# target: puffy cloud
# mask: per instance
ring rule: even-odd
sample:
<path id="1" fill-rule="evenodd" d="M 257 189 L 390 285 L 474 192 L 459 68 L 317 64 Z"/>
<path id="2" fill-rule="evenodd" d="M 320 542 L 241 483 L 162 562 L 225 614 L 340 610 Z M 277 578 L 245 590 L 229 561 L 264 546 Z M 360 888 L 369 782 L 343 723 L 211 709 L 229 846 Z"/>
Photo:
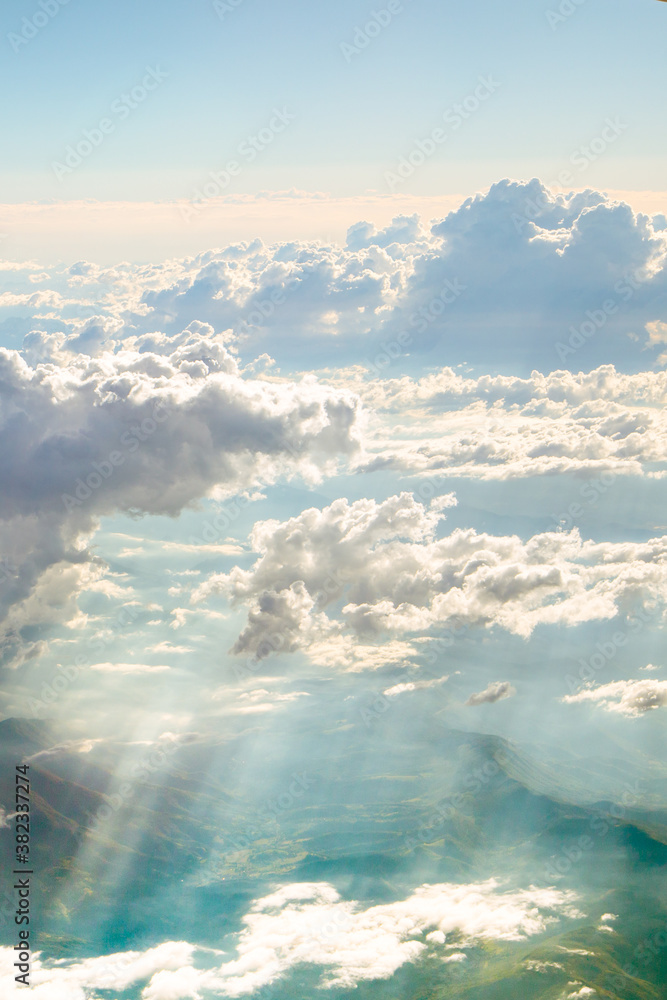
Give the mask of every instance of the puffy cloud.
<path id="1" fill-rule="evenodd" d="M 294 244 L 268 248 L 255 244 L 184 263 L 183 273 L 168 289 L 144 294 L 142 302 L 150 311 L 146 317 L 127 317 L 130 324 L 164 328 L 169 322 L 183 327 L 196 318 L 219 329 L 232 328 L 237 337 L 286 360 L 305 350 L 315 359 L 322 354 L 324 341 L 334 336 L 360 361 L 404 331 L 410 333 L 410 353 L 419 354 L 445 341 L 452 362 L 486 363 L 497 358 L 539 368 L 580 367 L 582 358 L 628 364 L 637 350 L 629 335 L 639 336 L 654 350 L 659 348 L 643 331 L 646 326 L 664 321 L 666 234 L 653 228 L 648 218 L 593 191 L 570 196 L 553 195 L 536 180 L 525 184 L 506 180 L 470 200 L 426 232 L 417 218 L 400 217 L 379 233 L 365 222 L 351 227 L 345 249 Z"/>
<path id="2" fill-rule="evenodd" d="M 408 377 L 369 383 L 353 371 L 348 379 L 369 406 L 381 415 L 372 449 L 384 464 L 423 473 L 447 470 L 449 475 L 502 479 L 559 473 L 664 475 L 667 450 L 667 374 L 663 371 L 624 375 L 610 364 L 586 373 L 553 372 L 547 376 L 535 370 L 528 378 L 498 375 L 466 377 L 448 368 L 416 380 Z M 400 419 L 403 434 L 397 442 L 393 429 L 396 419 Z"/>
<path id="3" fill-rule="evenodd" d="M 107 336 L 135 337 L 138 349 L 159 352 L 193 322 L 209 325 L 219 335 L 225 333 L 254 358 L 263 351 L 285 363 L 330 363 L 332 344 L 363 364 L 405 331 L 412 357 L 446 344 L 449 363 L 513 363 L 522 370 L 590 367 L 609 360 L 635 370 L 638 339 L 656 358 L 661 348 L 665 313 L 667 232 L 654 220 L 593 191 L 555 196 L 536 180 L 524 183 L 504 179 L 428 228 L 415 216 L 400 216 L 381 231 L 362 221 L 350 228 L 346 247 L 290 242 L 267 246 L 257 240 L 158 265 L 119 265 L 107 269 L 80 262 L 67 271 L 53 271 L 49 289 L 14 283 L 0 298 L 0 306 L 9 317 L 29 320 L 39 308 L 47 334 L 61 332 L 73 342 L 82 336 L 76 325 L 94 315 L 124 322 L 123 332 L 98 324 L 78 342 L 81 349 L 96 351 Z"/>
<path id="4" fill-rule="evenodd" d="M 282 474 L 318 479 L 358 450 L 359 402 L 350 392 L 324 387 L 311 378 L 298 383 L 247 378 L 224 345 L 191 332 L 170 356 L 126 351 L 96 357 L 58 353 L 48 362 L 31 367 L 17 352 L 0 349 L 0 454 L 4 471 L 0 485 L 0 546 L 4 559 L 0 572 L 0 628 L 7 644 L 20 645 L 20 634 L 27 626 L 58 621 L 77 622 L 76 595 L 83 589 L 102 586 L 104 568 L 85 546 L 100 516 L 121 512 L 175 515 L 204 496 L 246 489 L 251 483 L 270 482 Z"/>
<path id="5" fill-rule="evenodd" d="M 588 687 L 572 695 L 564 696 L 563 701 L 568 704 L 581 703 L 589 701 L 599 705 L 607 711 L 631 717 L 638 717 L 654 709 L 667 706 L 667 681 L 647 680 L 623 680 L 596 687 Z"/>
<path id="6" fill-rule="evenodd" d="M 492 682 L 482 691 L 471 695 L 465 703 L 469 706 L 476 706 L 484 704 L 491 704 L 511 697 L 516 694 L 516 689 L 508 682 Z"/>
<path id="7" fill-rule="evenodd" d="M 191 967 L 187 967 L 174 971 L 165 970 L 155 974 L 151 979 L 150 983 L 142 993 L 143 1000 L 190 1000 L 200 1000 L 201 995 L 199 989 L 202 977 L 199 971 Z"/>
<path id="8" fill-rule="evenodd" d="M 388 979 L 402 966 L 434 951 L 446 962 L 464 962 L 467 951 L 486 941 L 518 942 L 540 934 L 563 918 L 579 919 L 575 893 L 550 888 L 504 891 L 494 878 L 480 883 L 423 885 L 405 900 L 365 908 L 357 902 L 342 900 L 338 892 L 328 883 L 300 883 L 288 885 L 257 901 L 243 919 L 244 927 L 236 944 L 237 958 L 213 965 L 211 949 L 199 949 L 194 968 L 195 947 L 184 942 L 167 942 L 144 953 L 130 952 L 48 966 L 36 955 L 33 962 L 31 995 L 68 1000 L 83 1000 L 89 990 L 122 990 L 148 980 L 142 992 L 142 1000 L 198 1000 L 202 992 L 219 996 L 243 996 L 272 983 L 303 963 L 323 968 L 322 986 L 352 988 L 365 981 Z M 0 984 L 6 986 L 6 995 L 19 995 L 13 982 L 13 950 L 0 948 Z M 449 935 L 457 935 L 454 951 L 448 941 Z"/>
<path id="9" fill-rule="evenodd" d="M 422 886 L 404 901 L 363 908 L 357 903 L 343 901 L 333 887 L 325 883 L 290 885 L 258 901 L 244 919 L 246 926 L 237 945 L 238 958 L 221 967 L 219 975 L 207 981 L 227 996 L 241 996 L 268 984 L 298 964 L 306 963 L 324 967 L 323 985 L 350 989 L 364 981 L 390 978 L 404 963 L 416 961 L 431 949 L 446 951 L 448 935 L 457 934 L 456 959 L 448 955 L 450 961 L 460 961 L 464 950 L 486 941 L 518 941 L 543 932 L 561 916 L 579 916 L 573 905 L 575 894 L 549 889 L 533 889 L 502 892 L 496 880 L 470 885 L 439 884 Z"/>
<path id="10" fill-rule="evenodd" d="M 26 994 L 39 1000 L 86 1000 L 92 990 L 124 991 L 137 982 L 148 979 L 164 970 L 179 970 L 190 965 L 195 951 L 194 946 L 181 942 L 167 942 L 143 952 L 127 952 L 86 959 L 76 962 L 60 962 L 56 965 L 47 964 L 40 953 L 35 953 L 32 958 L 30 979 L 32 988 L 28 991 L 14 981 L 15 971 L 13 964 L 16 957 L 12 948 L 0 948 L 0 985 L 3 997 L 19 997 Z"/>
<path id="11" fill-rule="evenodd" d="M 214 575 L 193 591 L 194 602 L 216 593 L 224 593 L 235 606 L 248 606 L 248 621 L 233 650 L 260 659 L 277 650 L 306 649 L 314 657 L 317 644 L 350 631 L 364 644 L 454 624 L 482 627 L 497 626 L 527 638 L 538 624 L 574 624 L 610 618 L 631 611 L 637 604 L 664 601 L 667 594 L 667 536 L 640 543 L 597 543 L 582 540 L 578 531 L 542 533 L 524 542 L 517 536 L 495 536 L 461 528 L 439 538 L 439 526 L 452 496 L 438 498 L 428 506 L 403 493 L 383 501 L 340 499 L 321 510 L 311 508 L 284 522 L 272 520 L 256 523 L 251 536 L 252 549 L 260 555 L 252 567 Z"/>

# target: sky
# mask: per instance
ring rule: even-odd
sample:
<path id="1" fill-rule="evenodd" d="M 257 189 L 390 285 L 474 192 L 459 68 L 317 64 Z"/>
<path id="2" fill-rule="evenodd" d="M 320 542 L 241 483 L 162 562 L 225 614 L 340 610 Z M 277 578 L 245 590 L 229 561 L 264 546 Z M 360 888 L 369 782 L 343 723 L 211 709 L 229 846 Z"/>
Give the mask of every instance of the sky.
<path id="1" fill-rule="evenodd" d="M 365 196 L 374 221 L 389 222 L 391 201 L 407 200 L 406 209 L 436 216 L 445 196 L 468 196 L 506 175 L 566 187 L 632 192 L 638 206 L 658 210 L 665 185 L 665 140 L 658 97 L 665 89 L 663 50 L 664 11 L 657 3 L 590 0 L 580 3 L 531 2 L 459 4 L 434 0 L 407 0 L 387 11 L 357 2 L 268 4 L 250 0 L 235 4 L 157 2 L 86 5 L 55 0 L 43 12 L 38 4 L 3 8 L 1 34 L 6 50 L 0 77 L 12 99 L 3 103 L 0 123 L 4 137 L 1 175 L 3 250 L 10 258 L 73 259 L 146 259 L 195 252 L 213 244 L 210 239 L 284 236 L 340 239 L 362 206 L 347 200 Z M 184 221 L 175 205 L 188 201 L 231 161 L 239 161 L 240 171 L 224 183 L 203 219 Z M 386 175 L 443 124 L 446 137 L 414 172 L 393 185 Z M 290 119 L 250 153 L 238 154 L 243 143 L 270 126 L 277 108 Z M 109 129 L 85 156 L 66 164 L 67 148 L 87 141 L 105 118 Z M 292 209 L 274 195 L 289 191 L 302 193 Z M 249 195 L 250 209 L 240 215 L 233 199 Z M 259 192 L 273 192 L 272 204 L 255 204 Z M 482 101 L 470 97 L 485 79 Z M 142 81 L 151 68 L 155 75 L 142 92 Z M 557 180 L 563 170 L 573 175 L 563 186 Z M 468 99 L 470 111 L 451 112 Z"/>
<path id="2" fill-rule="evenodd" d="M 423 969 L 485 968 L 487 950 L 540 939 L 573 921 L 601 962 L 638 938 L 632 909 L 658 925 L 656 859 L 667 798 L 664 746 L 667 591 L 667 184 L 662 102 L 667 8 L 654 0 L 541 0 L 457 5 L 433 0 L 270 4 L 255 0 L 95 4 L 27 0 L 0 13 L 3 154 L 0 183 L 0 736 L 13 718 L 36 723 L 35 771 L 71 783 L 72 825 L 86 819 L 72 857 L 56 857 L 67 821 L 44 836 L 44 870 L 66 872 L 54 888 L 31 993 L 39 1000 L 94 1000 L 109 986 L 133 1000 L 207 1000 L 227 996 L 296 995 L 303 974 L 313 995 L 408 985 L 424 996 Z M 545 861 L 560 856 L 559 831 L 601 802 L 637 813 L 632 844 L 605 838 L 595 860 L 545 880 Z M 409 832 L 459 780 L 470 793 L 474 821 L 420 853 L 406 847 Z M 591 980 L 555 962 L 529 965 L 520 975 L 564 974 L 548 996 L 597 1000 Z M 178 821 L 182 777 L 201 765 L 208 785 L 181 808 L 202 843 L 192 865 Z M 508 824 L 534 823 L 507 871 L 503 822 L 484 827 L 496 809 Z M 167 867 L 147 890 L 127 859 L 157 850 Z M 467 772 L 474 757 L 515 783 L 506 794 Z M 301 939 L 314 918 L 344 923 L 339 938 Z M 10 943 L 0 936 L 0 985 L 13 995 Z M 201 893 L 215 892 L 221 925 L 207 919 Z M 115 905 L 133 891 L 137 907 L 119 924 Z M 0 785 L 0 838 L 13 817 Z M 147 753 L 160 754 L 160 768 L 140 777 Z M 278 825 L 265 806 L 282 795 Z"/>

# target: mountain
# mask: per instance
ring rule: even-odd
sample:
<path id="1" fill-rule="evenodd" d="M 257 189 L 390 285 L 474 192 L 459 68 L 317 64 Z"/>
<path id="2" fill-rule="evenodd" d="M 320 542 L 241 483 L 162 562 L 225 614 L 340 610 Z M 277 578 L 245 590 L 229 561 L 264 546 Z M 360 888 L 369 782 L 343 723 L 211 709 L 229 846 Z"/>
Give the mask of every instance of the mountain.
<path id="1" fill-rule="evenodd" d="M 215 732 L 158 752 L 109 742 L 83 748 L 55 742 L 51 729 L 9 719 L 0 726 L 11 756 L 23 740 L 31 753 L 35 903 L 41 915 L 38 945 L 57 957 L 93 955 L 123 948 L 146 948 L 167 939 L 192 941 L 208 947 L 229 949 L 251 902 L 281 882 L 327 881 L 344 896 L 372 903 L 404 898 L 423 882 L 475 882 L 495 876 L 509 889 L 551 885 L 577 892 L 584 917 L 527 943 L 491 943 L 473 951 L 464 971 L 427 962 L 402 968 L 391 981 L 361 984 L 356 997 L 498 1000 L 513 997 L 560 998 L 568 982 L 576 982 L 614 1000 L 646 1000 L 660 996 L 667 969 L 662 949 L 632 975 L 624 973 L 639 946 L 667 923 L 664 907 L 667 813 L 605 800 L 585 802 L 580 783 L 569 780 L 577 761 L 562 770 L 500 737 L 438 728 L 419 737 L 396 731 L 391 751 L 371 755 L 363 731 L 303 735 L 313 742 L 307 771 L 295 769 L 291 760 L 266 760 L 258 772 L 248 770 L 246 733 L 227 740 Z M 295 982 L 307 991 L 310 973 L 301 969 L 288 985 L 271 987 L 272 998 L 294 996 Z M 607 912 L 619 915 L 618 928 L 599 930 L 599 916 Z M 0 830 L 0 847 L 11 850 L 11 830 Z"/>

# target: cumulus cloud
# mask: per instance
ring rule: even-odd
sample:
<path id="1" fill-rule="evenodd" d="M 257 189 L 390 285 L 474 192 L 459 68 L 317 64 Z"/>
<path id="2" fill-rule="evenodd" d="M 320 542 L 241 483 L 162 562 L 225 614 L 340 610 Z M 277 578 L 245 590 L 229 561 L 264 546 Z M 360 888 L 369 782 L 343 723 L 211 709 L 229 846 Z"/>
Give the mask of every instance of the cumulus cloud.
<path id="1" fill-rule="evenodd" d="M 247 489 L 253 483 L 272 482 L 282 474 L 317 479 L 358 450 L 359 402 L 351 393 L 321 386 L 315 380 L 270 382 L 246 377 L 223 344 L 190 331 L 178 348 L 168 355 L 124 351 L 92 357 L 55 352 L 51 360 L 31 367 L 18 352 L 0 349 L 0 444 L 4 472 L 0 484 L 0 550 L 4 553 L 0 576 L 0 627 L 6 645 L 20 645 L 21 632 L 28 626 L 59 621 L 75 622 L 79 613 L 75 601 L 79 591 L 101 585 L 104 568 L 85 545 L 101 516 L 118 513 L 175 515 L 204 496 Z"/>
<path id="2" fill-rule="evenodd" d="M 358 904 L 342 901 L 336 889 L 325 883 L 291 885 L 258 901 L 244 920 L 246 927 L 237 945 L 238 958 L 222 968 L 219 982 L 227 996 L 239 996 L 266 985 L 295 965 L 305 962 L 325 967 L 324 985 L 350 989 L 364 981 L 390 978 L 399 967 L 424 955 L 430 946 L 441 947 L 437 939 L 426 942 L 425 935 L 437 930 L 446 936 L 458 933 L 457 951 L 486 941 L 518 941 L 543 932 L 559 918 L 554 914 L 575 917 L 574 894 L 551 889 L 502 892 L 496 880 L 473 885 L 424 885 L 404 901 L 362 909 Z"/>
<path id="3" fill-rule="evenodd" d="M 492 704 L 498 701 L 513 697 L 516 693 L 516 689 L 508 682 L 492 682 L 482 691 L 471 695 L 465 703 L 469 706 L 476 706 L 484 704 Z"/>
<path id="4" fill-rule="evenodd" d="M 607 473 L 656 477 L 667 472 L 667 374 L 663 371 L 624 375 L 608 364 L 587 373 L 558 371 L 545 375 L 535 370 L 528 378 L 484 375 L 472 379 L 447 368 L 415 380 L 409 377 L 369 381 L 353 370 L 346 380 L 381 417 L 372 449 L 385 466 L 422 473 L 447 470 L 448 475 L 503 479 L 560 473 Z M 397 442 L 391 428 L 400 417 L 404 439 Z"/>
<path id="5" fill-rule="evenodd" d="M 169 273 L 147 272 L 137 283 L 147 282 L 134 309 L 123 314 L 129 330 L 142 335 L 158 329 L 175 334 L 195 319 L 210 324 L 217 330 L 230 329 L 237 342 L 288 361 L 304 355 L 314 360 L 325 355 L 332 337 L 358 360 L 370 360 L 380 346 L 407 331 L 411 355 L 426 352 L 445 340 L 452 361 L 485 362 L 496 357 L 545 370 L 561 366 L 578 370 L 582 358 L 623 362 L 636 350 L 628 335 L 640 336 L 651 350 L 659 350 L 652 324 L 664 322 L 666 233 L 653 227 L 648 218 L 593 191 L 569 196 L 554 195 L 535 180 L 525 184 L 506 180 L 468 201 L 429 229 L 415 217 L 400 217 L 380 232 L 366 222 L 350 227 L 346 248 L 293 243 L 267 248 L 258 241 L 186 260 Z"/>
<path id="6" fill-rule="evenodd" d="M 178 971 L 191 965 L 195 947 L 181 942 L 167 942 L 143 952 L 126 952 L 71 962 L 60 962 L 56 965 L 45 962 L 40 953 L 34 954 L 32 959 L 30 996 L 40 1000 L 86 1000 L 92 990 L 124 991 L 136 983 L 160 974 L 162 970 Z M 13 948 L 0 948 L 0 985 L 4 997 L 20 997 L 25 989 L 14 981 L 15 971 L 13 964 L 15 957 Z"/>
<path id="7" fill-rule="evenodd" d="M 81 262 L 66 271 L 53 270 L 48 287 L 37 291 L 28 280 L 24 291 L 13 286 L 0 297 L 0 309 L 14 320 L 26 321 L 38 311 L 46 334 L 61 333 L 81 349 L 95 353 L 106 340 L 135 338 L 138 349 L 156 352 L 194 322 L 208 325 L 254 357 L 264 352 L 282 363 L 327 363 L 333 342 L 363 364 L 404 332 L 410 335 L 409 353 L 416 357 L 446 342 L 451 363 L 492 364 L 496 359 L 544 370 L 562 367 L 574 370 L 608 361 L 630 366 L 638 338 L 655 359 L 660 350 L 665 311 L 667 233 L 658 217 L 652 220 L 594 191 L 568 195 L 554 195 L 536 179 L 526 183 L 505 179 L 430 226 L 415 216 L 400 216 L 381 231 L 364 221 L 350 227 L 346 247 L 295 242 L 266 246 L 258 239 L 158 265 L 118 265 L 107 269 Z M 76 328 L 91 316 L 91 304 L 96 318 L 87 332 Z M 97 318 L 123 322 L 122 330 L 102 325 Z M 461 289 L 453 298 L 446 290 Z"/>
<path id="8" fill-rule="evenodd" d="M 591 702 L 598 705 L 607 711 L 631 717 L 639 717 L 654 709 L 667 706 L 667 681 L 647 680 L 623 680 L 596 687 L 588 687 L 572 695 L 564 696 L 563 701 L 569 704 Z"/>
<path id="9" fill-rule="evenodd" d="M 383 501 L 340 499 L 321 510 L 311 508 L 284 522 L 273 520 L 256 523 L 250 541 L 259 558 L 251 568 L 213 575 L 193 591 L 194 602 L 220 592 L 235 605 L 248 607 L 247 623 L 232 651 L 261 659 L 276 651 L 313 650 L 316 644 L 347 633 L 368 644 L 405 637 L 454 624 L 481 627 L 496 626 L 527 638 L 538 624 L 574 625 L 589 621 L 609 619 L 642 603 L 663 602 L 667 593 L 667 537 L 659 537 L 644 543 L 597 543 L 582 540 L 578 531 L 542 533 L 524 542 L 517 536 L 496 536 L 461 528 L 441 537 L 439 529 L 447 505 L 454 502 L 450 494 L 425 505 L 406 492 Z"/>
<path id="10" fill-rule="evenodd" d="M 388 979 L 402 966 L 433 953 L 448 962 L 464 962 L 467 951 L 483 943 L 522 941 L 540 934 L 563 918 L 578 919 L 575 893 L 553 889 L 504 890 L 492 879 L 478 884 L 425 884 L 404 900 L 367 907 L 342 899 L 336 889 L 327 883 L 299 883 L 280 888 L 256 902 L 242 920 L 244 925 L 236 944 L 237 957 L 213 964 L 216 953 L 181 942 L 168 942 L 142 953 L 130 952 L 49 966 L 36 957 L 32 967 L 33 994 L 43 999 L 83 1000 L 89 989 L 121 991 L 144 981 L 143 1000 L 197 1000 L 203 990 L 216 996 L 245 996 L 285 976 L 295 967 L 305 964 L 323 968 L 322 986 L 352 989 L 362 982 Z M 0 984 L 7 986 L 7 995 L 13 995 L 13 951 L 0 948 Z M 454 949 L 448 942 L 449 935 L 457 935 Z"/>

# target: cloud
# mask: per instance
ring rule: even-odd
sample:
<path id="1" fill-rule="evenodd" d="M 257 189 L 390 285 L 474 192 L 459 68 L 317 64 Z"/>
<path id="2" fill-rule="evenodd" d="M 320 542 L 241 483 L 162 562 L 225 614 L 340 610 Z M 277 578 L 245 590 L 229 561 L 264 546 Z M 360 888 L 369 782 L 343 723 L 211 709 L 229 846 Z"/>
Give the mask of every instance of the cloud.
<path id="1" fill-rule="evenodd" d="M 450 679 L 447 675 L 446 676 L 428 681 L 423 681 L 405 682 L 397 684 L 382 693 L 387 697 L 395 697 L 402 694 L 417 691 L 429 689 L 445 683 Z"/>
<path id="2" fill-rule="evenodd" d="M 469 706 L 476 706 L 484 704 L 492 704 L 498 701 L 513 697 L 516 693 L 516 689 L 508 682 L 492 682 L 481 692 L 472 694 L 465 703 Z"/>
<path id="3" fill-rule="evenodd" d="M 257 243 L 188 260 L 170 286 L 144 292 L 140 303 L 149 311 L 125 316 L 130 329 L 178 331 L 196 319 L 233 332 L 239 343 L 278 358 L 280 363 L 327 356 L 332 338 L 356 360 L 367 360 L 404 331 L 410 335 L 410 355 L 426 354 L 445 342 L 452 363 L 493 364 L 495 360 L 546 370 L 606 362 L 627 363 L 637 350 L 629 335 L 641 338 L 653 352 L 660 348 L 644 329 L 666 319 L 662 299 L 667 285 L 665 232 L 653 229 L 648 217 L 593 191 L 566 196 L 552 194 L 536 180 L 525 183 L 503 180 L 465 203 L 428 229 L 416 216 L 400 216 L 382 230 L 362 221 L 350 228 L 345 248 L 294 243 L 266 247 Z M 444 293 L 448 282 L 462 292 L 453 299 Z"/>
<path id="4" fill-rule="evenodd" d="M 563 697 L 563 701 L 568 704 L 582 703 L 588 701 L 598 705 L 607 711 L 631 717 L 639 717 L 654 709 L 667 706 L 667 681 L 647 680 L 623 680 L 596 687 L 585 688 L 575 694 Z"/>
<path id="5" fill-rule="evenodd" d="M 667 232 L 653 219 L 593 190 L 566 195 L 553 194 L 536 179 L 524 183 L 506 179 L 466 201 L 432 225 L 414 215 L 401 215 L 380 229 L 365 221 L 351 225 L 345 247 L 296 240 L 270 245 L 254 240 L 151 266 L 123 264 L 105 268 L 80 262 L 67 272 L 53 270 L 49 288 L 37 290 L 26 280 L 26 290 L 6 290 L 0 304 L 12 321 L 33 319 L 35 310 L 42 309 L 44 333 L 63 333 L 70 346 L 96 353 L 109 337 L 124 341 L 135 337 L 138 349 L 158 351 L 193 323 L 204 323 L 248 354 L 248 361 L 266 353 L 280 363 L 311 368 L 331 360 L 331 348 L 365 364 L 402 333 L 408 333 L 410 358 L 427 355 L 446 345 L 449 364 L 512 364 L 519 370 L 592 367 L 609 362 L 634 370 L 638 341 L 654 360 L 661 349 L 665 310 Z M 452 301 L 445 290 L 452 285 L 463 290 Z M 104 323 L 122 321 L 122 332 Z"/>
<path id="6" fill-rule="evenodd" d="M 352 502 L 342 497 L 323 509 L 311 508 L 285 521 L 262 521 L 254 525 L 249 542 L 259 557 L 251 568 L 234 567 L 229 573 L 213 574 L 192 592 L 195 603 L 218 593 L 226 596 L 234 607 L 248 607 L 247 623 L 232 649 L 235 654 L 262 659 L 276 652 L 306 651 L 314 659 L 321 643 L 331 644 L 348 635 L 367 647 L 453 625 L 483 628 L 498 627 L 527 639 L 539 624 L 577 625 L 630 612 L 638 603 L 664 602 L 667 592 L 667 536 L 640 543 L 597 543 L 582 540 L 577 530 L 542 533 L 523 541 L 516 535 L 496 536 L 463 528 L 444 535 L 439 530 L 450 495 L 425 505 L 406 492 L 381 502 L 365 498 Z"/>
<path id="7" fill-rule="evenodd" d="M 193 652 L 192 647 L 186 646 L 180 646 L 172 644 L 169 640 L 160 642 L 151 647 L 151 652 L 155 654 L 168 653 L 175 653 L 184 654 Z"/>
<path id="8" fill-rule="evenodd" d="M 291 967 L 305 962 L 325 967 L 324 985 L 350 989 L 364 981 L 390 978 L 404 963 L 416 961 L 432 947 L 443 947 L 436 941 L 425 942 L 425 934 L 434 931 L 460 935 L 456 950 L 473 947 L 484 941 L 518 941 L 542 932 L 559 918 L 554 913 L 573 916 L 575 895 L 551 889 L 502 892 L 494 879 L 475 885 L 424 885 L 403 901 L 363 909 L 357 904 L 343 902 L 334 888 L 326 883 L 291 885 L 258 901 L 244 920 L 246 927 L 237 944 L 238 958 L 222 967 L 219 983 L 226 995 L 239 997 L 275 980 Z"/>
<path id="9" fill-rule="evenodd" d="M 4 559 L 0 580 L 0 630 L 6 646 L 21 646 L 21 634 L 28 626 L 82 620 L 75 601 L 81 589 L 99 586 L 106 569 L 85 545 L 102 516 L 118 513 L 175 515 L 217 489 L 223 495 L 286 475 L 318 479 L 355 455 L 359 447 L 359 402 L 351 393 L 328 388 L 312 380 L 276 383 L 245 376 L 223 345 L 191 332 L 169 356 L 125 351 L 96 357 L 56 353 L 53 360 L 31 367 L 18 352 L 0 349 L 0 446 L 4 470 L 0 486 L 0 547 Z"/>
<path id="10" fill-rule="evenodd" d="M 162 673 L 171 670 L 171 667 L 164 665 L 151 666 L 139 663 L 117 663 L 106 662 L 91 665 L 90 669 L 96 671 L 104 673 L 129 674 Z"/>
<path id="11" fill-rule="evenodd" d="M 283 978 L 294 968 L 305 964 L 323 969 L 322 986 L 352 989 L 363 982 L 389 979 L 402 966 L 434 953 L 444 962 L 464 962 L 467 951 L 487 941 L 518 942 L 540 934 L 563 918 L 576 919 L 583 915 L 575 908 L 576 894 L 551 888 L 504 891 L 494 879 L 476 884 L 425 884 L 404 900 L 364 908 L 360 903 L 342 900 L 336 889 L 327 883 L 297 883 L 281 888 L 256 901 L 244 918 L 236 946 L 237 957 L 219 964 L 221 953 L 180 942 L 167 942 L 143 953 L 129 952 L 48 966 L 36 955 L 32 971 L 33 993 L 40 999 L 84 1000 L 89 990 L 122 990 L 145 981 L 142 1000 L 195 1000 L 205 991 L 209 996 L 241 997 Z M 13 985 L 13 950 L 0 948 L 0 981 L 10 996 Z M 448 941 L 449 935 L 457 936 L 454 951 Z"/>
<path id="12" fill-rule="evenodd" d="M 167 942 L 143 952 L 128 952 L 86 959 L 76 962 L 59 962 L 56 967 L 44 962 L 40 953 L 34 954 L 32 959 L 30 996 L 40 1000 L 86 1000 L 92 990 L 124 991 L 136 983 L 150 978 L 164 970 L 171 970 L 175 972 L 190 965 L 195 951 L 194 946 L 181 942 Z M 15 970 L 13 966 L 15 959 L 13 949 L 0 947 L 0 984 L 3 996 L 20 997 L 22 988 L 14 982 Z"/>
<path id="13" fill-rule="evenodd" d="M 424 474 L 447 471 L 447 475 L 494 479 L 504 479 L 561 473 L 615 474 L 653 477 L 667 473 L 667 374 L 663 371 L 624 375 L 609 364 L 588 372 L 555 371 L 548 375 L 535 371 L 527 378 L 500 375 L 464 376 L 447 367 L 418 379 L 407 377 L 369 381 L 351 370 L 347 382 L 381 418 L 372 451 L 387 467 Z M 398 417 L 404 430 L 398 443 L 390 429 Z"/>

